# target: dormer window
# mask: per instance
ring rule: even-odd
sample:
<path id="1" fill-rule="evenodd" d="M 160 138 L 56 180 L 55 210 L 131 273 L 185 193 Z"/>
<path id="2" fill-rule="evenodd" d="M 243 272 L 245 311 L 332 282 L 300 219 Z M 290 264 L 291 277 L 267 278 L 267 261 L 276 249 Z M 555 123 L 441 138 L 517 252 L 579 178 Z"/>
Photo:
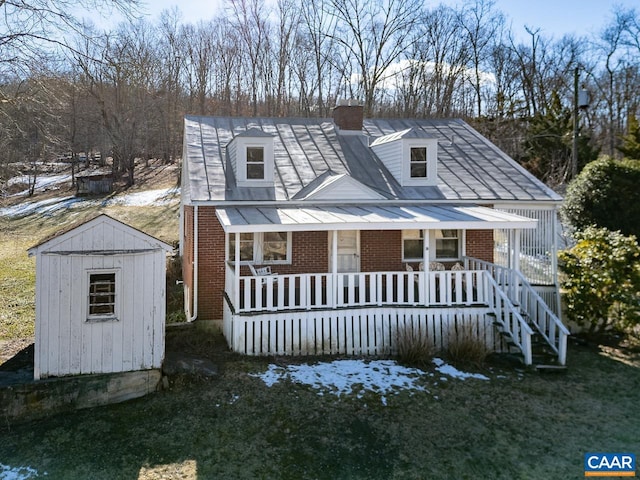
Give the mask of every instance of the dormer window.
<path id="1" fill-rule="evenodd" d="M 427 178 L 427 147 L 412 147 L 410 150 L 410 174 L 411 178 Z"/>
<path id="2" fill-rule="evenodd" d="M 274 136 L 256 128 L 252 128 L 237 135 L 227 146 L 229 158 L 231 162 L 236 179 L 237 186 L 242 187 L 264 187 L 273 185 L 274 173 Z"/>
<path id="3" fill-rule="evenodd" d="M 403 186 L 437 186 L 437 170 L 438 140 L 434 136 L 422 131 L 410 129 L 385 135 L 374 140 L 370 145 L 372 149 L 399 182 Z"/>
<path id="4" fill-rule="evenodd" d="M 264 147 L 254 146 L 250 146 L 246 148 L 246 178 L 249 180 L 263 180 L 265 175 Z"/>

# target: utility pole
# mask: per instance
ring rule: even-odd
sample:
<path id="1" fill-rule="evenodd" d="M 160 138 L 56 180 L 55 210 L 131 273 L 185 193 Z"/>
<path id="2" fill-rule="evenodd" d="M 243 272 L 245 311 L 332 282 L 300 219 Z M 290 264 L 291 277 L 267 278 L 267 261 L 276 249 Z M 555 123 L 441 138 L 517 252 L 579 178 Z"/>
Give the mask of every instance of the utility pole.
<path id="1" fill-rule="evenodd" d="M 571 168 L 571 181 L 577 176 L 578 166 L 578 97 L 579 69 L 577 66 L 574 71 L 574 82 L 573 127 L 572 157 Z"/>

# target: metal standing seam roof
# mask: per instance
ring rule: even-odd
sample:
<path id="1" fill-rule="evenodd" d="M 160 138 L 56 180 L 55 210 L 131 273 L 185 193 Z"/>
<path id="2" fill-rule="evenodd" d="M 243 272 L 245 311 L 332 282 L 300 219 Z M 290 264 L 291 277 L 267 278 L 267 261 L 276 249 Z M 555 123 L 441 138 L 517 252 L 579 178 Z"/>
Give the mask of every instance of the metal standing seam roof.
<path id="1" fill-rule="evenodd" d="M 443 202 L 475 202 L 487 204 L 503 202 L 560 202 L 562 198 L 529 173 L 462 120 L 398 119 L 365 119 L 362 135 L 339 135 L 331 119 L 290 118 L 205 117 L 186 116 L 185 121 L 185 181 L 186 202 L 236 203 L 285 202 L 294 201 L 297 194 L 323 174 L 346 174 L 379 193 L 390 201 Z M 411 134 L 438 139 L 438 186 L 402 187 L 368 145 L 378 137 L 400 133 L 411 128 Z M 227 154 L 227 146 L 237 135 L 245 135 L 252 129 L 274 137 L 274 152 L 275 170 L 273 187 L 238 187 Z"/>
<path id="2" fill-rule="evenodd" d="M 258 231 L 268 232 L 279 231 L 319 231 L 365 229 L 370 230 L 426 229 L 459 229 L 535 228 L 538 221 L 532 219 L 484 207 L 464 206 L 364 206 L 257 207 L 253 206 L 221 207 L 216 209 L 216 214 L 225 232 L 230 233 L 244 233 Z"/>

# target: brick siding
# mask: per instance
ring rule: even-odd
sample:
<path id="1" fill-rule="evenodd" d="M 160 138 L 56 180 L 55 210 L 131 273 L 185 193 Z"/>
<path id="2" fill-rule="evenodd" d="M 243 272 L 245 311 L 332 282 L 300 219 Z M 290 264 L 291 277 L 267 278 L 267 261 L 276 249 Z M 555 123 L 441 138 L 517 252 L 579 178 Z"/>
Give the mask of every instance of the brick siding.
<path id="1" fill-rule="evenodd" d="M 466 242 L 465 247 L 467 256 L 493 263 L 494 253 L 494 247 L 493 230 L 468 230 L 466 233 Z"/>
<path id="2" fill-rule="evenodd" d="M 198 248 L 199 265 L 198 272 L 198 318 L 208 320 L 222 319 L 225 266 L 225 234 L 216 216 L 214 207 L 199 207 L 198 212 L 199 237 Z M 329 271 L 329 233 L 325 231 L 292 232 L 292 265 L 271 265 L 272 271 L 279 274 L 321 273 Z M 361 268 L 362 272 L 387 271 L 401 271 L 405 269 L 402 259 L 402 231 L 389 231 L 371 230 L 360 232 L 361 258 Z M 184 210 L 184 223 L 183 276 L 186 285 L 193 291 L 193 244 L 194 212 L 193 207 L 186 206 Z M 493 262 L 493 230 L 475 230 L 466 232 L 466 255 Z M 250 275 L 249 268 L 242 267 L 241 275 Z M 191 299 L 187 299 L 192 306 Z"/>

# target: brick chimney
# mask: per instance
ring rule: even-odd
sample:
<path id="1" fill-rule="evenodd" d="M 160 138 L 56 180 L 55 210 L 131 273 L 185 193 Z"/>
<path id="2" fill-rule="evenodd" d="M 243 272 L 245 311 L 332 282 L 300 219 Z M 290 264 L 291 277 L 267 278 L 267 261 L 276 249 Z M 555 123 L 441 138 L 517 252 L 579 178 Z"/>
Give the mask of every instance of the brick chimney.
<path id="1" fill-rule="evenodd" d="M 363 106 L 359 105 L 356 100 L 348 100 L 350 101 L 340 100 L 333 111 L 333 117 L 334 123 L 341 131 L 345 131 L 349 133 L 354 133 L 361 132 L 363 127 Z"/>

